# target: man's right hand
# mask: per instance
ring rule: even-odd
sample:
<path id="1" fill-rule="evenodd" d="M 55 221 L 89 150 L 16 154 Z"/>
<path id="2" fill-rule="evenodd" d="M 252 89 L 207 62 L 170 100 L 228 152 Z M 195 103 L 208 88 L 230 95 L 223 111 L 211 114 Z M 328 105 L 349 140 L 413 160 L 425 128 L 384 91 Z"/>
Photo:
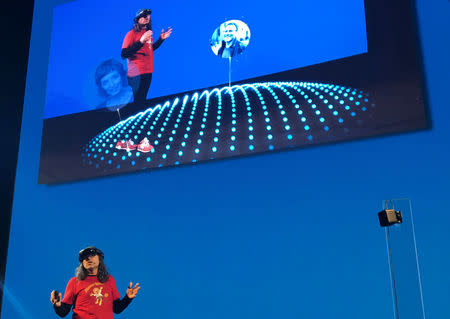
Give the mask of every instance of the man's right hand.
<path id="1" fill-rule="evenodd" d="M 57 291 L 53 290 L 51 293 L 51 297 L 50 299 L 51 303 L 55 306 L 60 307 L 62 302 L 62 295 L 61 293 L 57 293 Z"/>
<path id="2" fill-rule="evenodd" d="M 147 31 L 141 36 L 140 41 L 141 43 L 145 43 L 151 40 L 153 32 L 150 30 Z"/>

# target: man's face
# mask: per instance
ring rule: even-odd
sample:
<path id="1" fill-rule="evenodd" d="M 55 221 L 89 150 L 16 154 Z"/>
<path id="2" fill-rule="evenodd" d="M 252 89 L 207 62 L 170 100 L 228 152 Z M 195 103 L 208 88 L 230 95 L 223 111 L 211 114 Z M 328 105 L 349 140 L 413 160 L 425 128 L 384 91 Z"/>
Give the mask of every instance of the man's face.
<path id="1" fill-rule="evenodd" d="M 150 21 L 150 15 L 148 14 L 147 16 L 139 18 L 138 21 L 139 24 L 143 25 L 147 25 Z"/>
<path id="2" fill-rule="evenodd" d="M 236 30 L 236 26 L 232 24 L 228 25 L 227 25 L 224 31 L 224 40 L 225 42 L 229 42 L 233 40 L 235 38 Z"/>
<path id="3" fill-rule="evenodd" d="M 122 87 L 122 80 L 120 74 L 116 71 L 112 71 L 101 78 L 100 82 L 102 87 L 106 93 L 110 96 L 113 96 L 117 94 L 121 91 Z"/>
<path id="4" fill-rule="evenodd" d="M 83 266 L 86 270 L 98 268 L 99 264 L 99 256 L 97 255 L 93 255 L 95 256 L 89 256 L 85 258 L 82 262 Z"/>

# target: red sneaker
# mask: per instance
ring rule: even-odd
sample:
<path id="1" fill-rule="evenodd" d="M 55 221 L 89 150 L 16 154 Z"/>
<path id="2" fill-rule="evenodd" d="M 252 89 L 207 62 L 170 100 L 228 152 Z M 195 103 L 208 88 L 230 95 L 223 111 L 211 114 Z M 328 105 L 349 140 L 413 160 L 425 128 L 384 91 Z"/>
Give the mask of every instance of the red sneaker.
<path id="1" fill-rule="evenodd" d="M 126 141 L 124 140 L 119 140 L 116 145 L 115 148 L 120 150 L 125 149 L 127 148 L 126 143 Z"/>
<path id="2" fill-rule="evenodd" d="M 126 150 L 129 151 L 136 150 L 137 146 L 131 139 L 127 141 L 126 142 Z"/>
<path id="3" fill-rule="evenodd" d="M 137 147 L 137 150 L 141 152 L 146 153 L 150 152 L 154 147 L 150 144 L 148 139 L 145 137 L 139 144 Z"/>

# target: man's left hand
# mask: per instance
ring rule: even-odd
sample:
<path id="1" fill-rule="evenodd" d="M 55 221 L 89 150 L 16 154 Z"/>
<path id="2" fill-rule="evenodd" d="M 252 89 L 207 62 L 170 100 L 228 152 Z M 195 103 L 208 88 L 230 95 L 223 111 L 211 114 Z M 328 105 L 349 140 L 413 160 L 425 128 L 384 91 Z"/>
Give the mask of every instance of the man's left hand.
<path id="1" fill-rule="evenodd" d="M 139 283 L 136 283 L 134 287 L 132 287 L 132 282 L 130 282 L 128 287 L 126 291 L 126 295 L 131 299 L 135 298 L 140 288 Z"/>
<path id="2" fill-rule="evenodd" d="M 172 32 L 172 28 L 170 26 L 165 32 L 163 28 L 163 30 L 161 30 L 161 32 L 160 36 L 162 40 L 164 40 L 168 38 L 168 36 L 169 38 Z"/>

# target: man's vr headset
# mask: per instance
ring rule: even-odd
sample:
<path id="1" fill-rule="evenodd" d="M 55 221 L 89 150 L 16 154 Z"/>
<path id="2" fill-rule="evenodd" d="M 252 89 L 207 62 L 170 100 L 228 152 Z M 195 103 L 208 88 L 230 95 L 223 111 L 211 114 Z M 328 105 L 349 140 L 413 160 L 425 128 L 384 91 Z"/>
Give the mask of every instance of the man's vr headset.
<path id="1" fill-rule="evenodd" d="M 139 12 L 138 10 L 134 19 L 135 23 L 136 22 L 142 17 L 146 17 L 146 16 L 151 14 L 152 13 L 151 9 L 140 9 Z"/>
<path id="2" fill-rule="evenodd" d="M 103 260 L 104 256 L 104 255 L 102 251 L 95 247 L 91 246 L 84 249 L 79 252 L 79 261 L 80 263 L 84 260 L 91 256 L 99 255 Z"/>

